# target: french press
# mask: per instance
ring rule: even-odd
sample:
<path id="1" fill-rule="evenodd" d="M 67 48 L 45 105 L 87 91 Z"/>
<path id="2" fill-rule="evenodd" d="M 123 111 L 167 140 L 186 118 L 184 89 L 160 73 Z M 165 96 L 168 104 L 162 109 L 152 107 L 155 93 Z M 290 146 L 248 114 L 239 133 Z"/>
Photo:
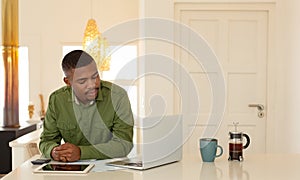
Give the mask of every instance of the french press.
<path id="1" fill-rule="evenodd" d="M 229 132 L 229 156 L 228 160 L 234 160 L 243 161 L 243 149 L 246 149 L 250 144 L 250 137 L 246 134 L 237 131 L 237 127 L 238 123 L 233 123 L 235 127 L 235 131 L 233 132 Z M 243 145 L 243 137 L 247 138 L 245 139 L 247 140 L 245 145 Z"/>

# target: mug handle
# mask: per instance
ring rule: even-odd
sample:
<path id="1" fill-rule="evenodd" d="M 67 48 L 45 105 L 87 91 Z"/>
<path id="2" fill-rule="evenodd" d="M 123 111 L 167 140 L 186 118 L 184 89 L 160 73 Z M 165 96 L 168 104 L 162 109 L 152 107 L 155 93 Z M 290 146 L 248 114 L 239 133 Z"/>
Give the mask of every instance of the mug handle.
<path id="1" fill-rule="evenodd" d="M 246 149 L 250 144 L 250 138 L 247 134 L 243 134 L 243 135 L 247 140 L 246 144 L 243 146 L 243 149 Z"/>
<path id="2" fill-rule="evenodd" d="M 223 149 L 220 145 L 216 145 L 218 146 L 216 147 L 220 149 L 220 153 L 214 157 L 220 157 L 223 153 Z"/>

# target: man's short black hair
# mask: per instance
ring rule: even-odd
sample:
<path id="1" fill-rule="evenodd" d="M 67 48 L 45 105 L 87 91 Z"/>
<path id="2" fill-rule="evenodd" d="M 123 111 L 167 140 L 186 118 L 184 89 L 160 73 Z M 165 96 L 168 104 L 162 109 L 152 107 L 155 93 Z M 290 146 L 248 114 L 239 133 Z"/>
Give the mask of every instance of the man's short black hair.
<path id="1" fill-rule="evenodd" d="M 82 50 L 74 50 L 65 55 L 62 61 L 62 68 L 65 73 L 73 69 L 82 67 L 87 65 L 94 61 L 94 59 L 86 52 Z"/>

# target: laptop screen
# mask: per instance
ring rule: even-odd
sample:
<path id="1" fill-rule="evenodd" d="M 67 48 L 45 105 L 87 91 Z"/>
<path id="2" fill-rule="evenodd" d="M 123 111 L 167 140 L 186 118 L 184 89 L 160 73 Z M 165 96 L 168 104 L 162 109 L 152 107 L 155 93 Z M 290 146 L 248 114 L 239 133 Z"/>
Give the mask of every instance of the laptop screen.
<path id="1" fill-rule="evenodd" d="M 170 116 L 150 117 L 144 118 L 141 123 L 142 133 L 142 142 L 141 146 L 142 156 L 142 160 L 144 163 L 156 161 L 165 158 L 169 156 L 173 153 L 177 151 L 182 151 L 183 140 L 182 129 L 183 129 L 182 124 L 182 115 L 168 115 Z"/>

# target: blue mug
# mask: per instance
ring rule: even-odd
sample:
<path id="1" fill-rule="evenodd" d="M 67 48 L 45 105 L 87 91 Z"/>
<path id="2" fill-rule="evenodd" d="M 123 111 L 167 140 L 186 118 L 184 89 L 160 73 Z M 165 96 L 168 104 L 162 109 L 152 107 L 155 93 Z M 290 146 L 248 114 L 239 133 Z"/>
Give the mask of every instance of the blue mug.
<path id="1" fill-rule="evenodd" d="M 200 141 L 200 151 L 203 162 L 214 162 L 214 161 L 216 157 L 220 157 L 223 153 L 223 148 L 219 145 L 217 139 L 211 138 L 201 138 Z M 217 152 L 217 151 L 218 147 L 220 151 L 218 155 Z"/>

